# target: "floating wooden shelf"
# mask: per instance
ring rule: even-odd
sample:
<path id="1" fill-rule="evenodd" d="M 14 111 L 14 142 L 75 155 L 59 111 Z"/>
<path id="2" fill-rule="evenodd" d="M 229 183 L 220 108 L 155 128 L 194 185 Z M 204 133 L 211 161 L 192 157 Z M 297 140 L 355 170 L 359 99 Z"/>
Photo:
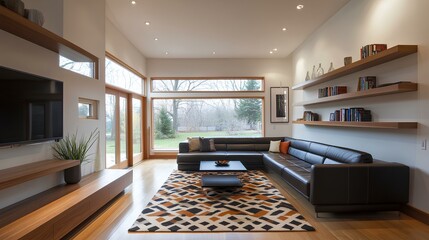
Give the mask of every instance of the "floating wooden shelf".
<path id="1" fill-rule="evenodd" d="M 297 106 L 306 106 L 338 101 L 354 99 L 370 97 L 377 96 L 392 94 L 407 92 L 413 91 L 417 91 L 418 87 L 418 83 L 398 83 L 396 84 L 367 90 L 363 91 L 352 92 L 333 96 L 325 97 L 307 101 L 301 102 L 294 104 Z"/>
<path id="2" fill-rule="evenodd" d="M 293 91 L 294 90 L 304 89 L 322 83 L 344 76 L 375 66 L 409 55 L 417 52 L 418 48 L 417 45 L 398 45 L 393 47 L 379 53 L 357 61 L 350 64 L 327 73 L 315 79 L 303 82 L 292 87 Z"/>
<path id="3" fill-rule="evenodd" d="M 98 68 L 99 58 L 69 41 L 32 22 L 10 10 L 0 5 L 0 29 L 1 29 L 15 35 L 59 54 L 67 58 L 77 62 L 94 62 L 94 74 L 95 78 L 98 78 Z"/>
<path id="4" fill-rule="evenodd" d="M 316 126 L 338 127 L 342 127 L 365 128 L 369 128 L 390 129 L 416 129 L 419 123 L 415 122 L 350 122 L 328 121 L 305 121 L 299 120 L 297 121 L 293 121 L 294 124 L 300 124 Z"/>
<path id="5" fill-rule="evenodd" d="M 81 161 L 65 160 L 54 160 L 46 160 L 32 163 L 10 168 L 6 169 L 0 170 L 0 190 L 40 177 L 64 170 L 65 169 L 73 167 L 79 165 Z"/>

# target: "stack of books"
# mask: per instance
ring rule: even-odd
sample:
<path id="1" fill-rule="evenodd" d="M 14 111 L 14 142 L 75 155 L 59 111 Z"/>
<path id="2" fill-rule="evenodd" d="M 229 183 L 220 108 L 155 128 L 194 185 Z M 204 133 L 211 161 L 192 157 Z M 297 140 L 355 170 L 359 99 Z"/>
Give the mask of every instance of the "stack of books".
<path id="1" fill-rule="evenodd" d="M 357 90 L 358 91 L 368 90 L 369 89 L 376 88 L 376 76 L 366 76 L 364 77 L 359 77 L 358 81 Z"/>
<path id="2" fill-rule="evenodd" d="M 341 108 L 340 110 L 336 110 L 335 112 L 330 114 L 330 121 L 338 121 L 347 122 L 351 121 L 364 122 L 371 122 L 372 118 L 371 111 L 360 107 L 355 107 L 353 108 Z"/>
<path id="3" fill-rule="evenodd" d="M 320 98 L 337 95 L 347 93 L 347 86 L 334 86 L 332 87 L 328 87 L 322 88 L 318 90 L 318 98 Z"/>
<path id="4" fill-rule="evenodd" d="M 387 49 L 387 44 L 371 44 L 369 45 L 363 46 L 360 51 L 361 59 L 363 59 L 365 58 L 376 54 Z"/>
<path id="5" fill-rule="evenodd" d="M 319 121 L 319 115 L 316 113 L 314 113 L 310 111 L 304 111 L 303 118 L 304 121 Z"/>

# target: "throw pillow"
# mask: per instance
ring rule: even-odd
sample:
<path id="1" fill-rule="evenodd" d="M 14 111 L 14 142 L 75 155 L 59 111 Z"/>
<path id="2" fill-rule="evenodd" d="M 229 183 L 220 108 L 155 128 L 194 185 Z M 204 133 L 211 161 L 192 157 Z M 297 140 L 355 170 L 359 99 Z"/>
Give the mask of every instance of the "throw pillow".
<path id="1" fill-rule="evenodd" d="M 214 140 L 213 139 L 209 139 L 201 138 L 199 139 L 200 143 L 200 151 L 203 152 L 209 152 L 216 151 L 214 144 Z"/>
<path id="2" fill-rule="evenodd" d="M 288 150 L 290 145 L 290 141 L 285 141 L 287 142 L 281 142 L 280 145 L 280 152 L 286 154 L 288 153 Z"/>
<path id="3" fill-rule="evenodd" d="M 280 152 L 280 142 L 282 141 L 278 140 L 280 141 L 270 141 L 270 146 L 269 151 L 272 152 Z"/>
<path id="4" fill-rule="evenodd" d="M 200 142 L 199 138 L 195 138 L 190 137 L 186 138 L 188 139 L 189 148 L 189 152 L 200 151 Z"/>

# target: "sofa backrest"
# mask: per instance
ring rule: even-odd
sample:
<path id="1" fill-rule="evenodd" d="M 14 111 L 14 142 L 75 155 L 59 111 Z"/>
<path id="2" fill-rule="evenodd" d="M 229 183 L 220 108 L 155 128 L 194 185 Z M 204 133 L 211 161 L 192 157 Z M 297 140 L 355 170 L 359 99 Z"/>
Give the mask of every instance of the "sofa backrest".
<path id="1" fill-rule="evenodd" d="M 283 140 L 285 137 L 215 137 L 213 138 L 216 150 L 217 151 L 269 151 L 270 141 L 274 141 Z M 184 153 L 189 151 L 189 146 L 188 148 L 187 142 L 180 142 L 179 145 L 179 152 Z"/>
<path id="2" fill-rule="evenodd" d="M 356 150 L 329 145 L 321 143 L 297 139 L 289 138 L 284 139 L 291 142 L 288 152 L 291 155 L 312 164 L 331 164 L 354 163 L 372 163 L 373 158 L 371 154 L 364 152 Z"/>

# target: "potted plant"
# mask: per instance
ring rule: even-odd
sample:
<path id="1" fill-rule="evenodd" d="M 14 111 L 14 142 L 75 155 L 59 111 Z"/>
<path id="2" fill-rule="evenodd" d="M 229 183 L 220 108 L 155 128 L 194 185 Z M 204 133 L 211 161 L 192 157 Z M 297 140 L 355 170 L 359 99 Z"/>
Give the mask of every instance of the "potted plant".
<path id="1" fill-rule="evenodd" d="M 88 157 L 92 154 L 88 154 L 89 151 L 98 139 L 99 135 L 98 129 L 96 129 L 90 133 L 89 137 L 77 137 L 77 132 L 71 135 L 72 136 L 68 135 L 56 143 L 52 146 L 53 152 L 54 157 L 58 159 L 71 160 L 80 161 L 80 164 L 74 167 L 70 168 L 64 170 L 64 179 L 66 183 L 71 184 L 78 183 L 81 179 L 81 163 L 88 161 Z"/>

